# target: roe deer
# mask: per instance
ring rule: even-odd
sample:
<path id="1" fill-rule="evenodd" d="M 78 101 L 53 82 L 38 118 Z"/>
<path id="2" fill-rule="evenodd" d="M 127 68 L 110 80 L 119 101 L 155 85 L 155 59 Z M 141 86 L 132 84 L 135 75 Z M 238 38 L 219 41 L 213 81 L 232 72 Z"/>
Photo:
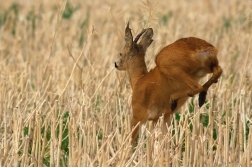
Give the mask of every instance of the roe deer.
<path id="1" fill-rule="evenodd" d="M 201 39 L 193 37 L 185 38 L 180 39 L 162 49 L 156 57 L 155 61 L 156 67 L 148 72 L 145 61 L 145 52 L 152 42 L 153 32 L 152 28 L 144 29 L 134 40 L 128 22 L 125 32 L 125 46 L 120 54 L 120 59 L 115 62 L 115 67 L 119 70 L 123 70 L 127 72 L 133 92 L 132 99 L 132 111 L 131 128 L 134 129 L 132 136 L 132 142 L 133 144 L 139 131 L 139 127 L 148 120 L 152 120 L 155 124 L 161 115 L 164 115 L 164 123 L 169 123 L 170 115 L 177 111 L 186 101 L 187 99 L 199 93 L 199 106 L 201 107 L 205 102 L 207 91 L 213 83 L 217 83 L 218 79 L 222 73 L 222 69 L 219 65 L 217 57 L 217 49 L 212 45 Z M 200 78 L 204 77 L 207 73 L 212 73 L 212 76 L 202 87 L 198 82 Z M 139 43 L 137 42 L 142 35 L 142 37 Z"/>

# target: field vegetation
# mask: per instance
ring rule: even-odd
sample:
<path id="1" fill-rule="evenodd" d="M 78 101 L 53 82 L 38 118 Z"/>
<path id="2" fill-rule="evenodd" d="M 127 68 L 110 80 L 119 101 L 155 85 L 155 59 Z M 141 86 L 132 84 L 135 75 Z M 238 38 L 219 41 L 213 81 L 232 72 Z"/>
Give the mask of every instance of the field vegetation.
<path id="1" fill-rule="evenodd" d="M 252 68 L 252 1 L 248 0 L 190 0 L 186 1 L 158 0 L 149 1 L 135 0 L 105 0 L 75 0 L 67 1 L 39 0 L 35 1 L 27 0 L 0 1 L 0 166 L 88 166 L 92 167 L 101 166 L 182 166 L 186 167 L 217 166 L 252 166 Z M 172 119 L 172 126 L 168 127 L 168 133 L 163 136 L 161 130 L 162 117 L 155 128 L 149 122 L 141 130 L 138 145 L 133 149 L 130 144 L 131 90 L 126 73 L 115 70 L 114 63 L 119 57 L 119 53 L 124 45 L 124 28 L 129 20 L 134 36 L 144 28 L 152 27 L 154 31 L 154 41 L 147 51 L 146 60 L 148 70 L 155 66 L 154 57 L 162 47 L 182 37 L 194 36 L 207 40 L 219 49 L 218 58 L 223 69 L 223 73 L 219 82 L 211 87 L 207 96 L 207 101 L 202 108 L 198 108 L 197 96 L 191 98 Z M 209 75 L 201 81 L 206 82 Z"/>

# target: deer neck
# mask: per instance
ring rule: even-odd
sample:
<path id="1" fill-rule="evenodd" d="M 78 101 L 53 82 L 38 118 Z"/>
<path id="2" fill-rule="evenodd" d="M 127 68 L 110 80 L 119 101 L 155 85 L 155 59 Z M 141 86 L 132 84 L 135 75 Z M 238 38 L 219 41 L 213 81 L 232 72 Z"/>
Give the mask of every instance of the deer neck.
<path id="1" fill-rule="evenodd" d="M 137 67 L 138 68 L 131 68 L 129 71 L 128 69 L 128 74 L 132 89 L 134 89 L 135 86 L 138 81 L 147 74 L 147 68 L 145 63 L 143 64 L 142 65 Z"/>

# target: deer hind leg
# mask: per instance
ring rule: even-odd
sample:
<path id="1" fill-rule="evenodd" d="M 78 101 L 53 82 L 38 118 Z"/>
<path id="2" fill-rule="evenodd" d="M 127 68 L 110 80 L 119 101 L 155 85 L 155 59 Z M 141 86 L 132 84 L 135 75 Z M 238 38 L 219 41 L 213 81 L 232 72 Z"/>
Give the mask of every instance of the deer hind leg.
<path id="1" fill-rule="evenodd" d="M 176 75 L 180 77 L 173 77 L 173 79 L 183 83 L 187 85 L 188 85 L 189 89 L 180 91 L 178 91 L 170 95 L 170 99 L 171 109 L 173 111 L 175 110 L 177 106 L 177 102 L 180 98 L 189 96 L 191 97 L 203 91 L 203 87 L 199 84 L 188 74 L 184 72 L 179 72 L 181 73 Z"/>
<path id="2" fill-rule="evenodd" d="M 206 98 L 207 92 L 209 88 L 213 83 L 217 83 L 218 82 L 218 78 L 221 76 L 222 72 L 222 68 L 219 66 L 217 66 L 213 68 L 213 74 L 211 78 L 203 85 L 203 90 L 204 91 L 200 92 L 198 102 L 199 100 L 199 106 L 201 107 L 204 103 Z"/>

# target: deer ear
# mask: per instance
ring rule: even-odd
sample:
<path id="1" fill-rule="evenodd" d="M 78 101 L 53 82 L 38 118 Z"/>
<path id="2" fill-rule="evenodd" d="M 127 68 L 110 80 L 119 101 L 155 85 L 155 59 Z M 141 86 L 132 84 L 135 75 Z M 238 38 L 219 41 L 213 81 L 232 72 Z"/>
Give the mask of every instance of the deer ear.
<path id="1" fill-rule="evenodd" d="M 133 43 L 133 37 L 131 31 L 131 29 L 129 27 L 129 21 L 125 30 L 125 47 L 131 48 Z"/>
<path id="2" fill-rule="evenodd" d="M 154 35 L 152 28 L 147 28 L 149 29 L 145 29 L 145 31 L 142 37 L 140 43 L 139 41 L 139 46 L 140 44 L 143 48 L 145 52 L 147 49 L 153 41 L 152 36 L 153 38 L 153 33 Z"/>

